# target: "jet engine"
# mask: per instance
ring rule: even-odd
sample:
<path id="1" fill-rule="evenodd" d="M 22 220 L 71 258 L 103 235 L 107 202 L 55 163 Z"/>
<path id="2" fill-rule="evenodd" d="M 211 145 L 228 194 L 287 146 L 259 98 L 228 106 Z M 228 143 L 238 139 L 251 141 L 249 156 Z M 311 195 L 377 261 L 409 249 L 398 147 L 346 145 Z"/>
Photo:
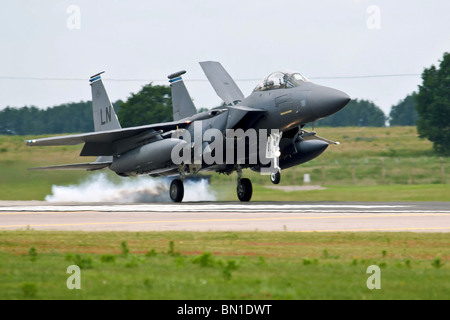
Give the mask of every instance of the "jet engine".
<path id="1" fill-rule="evenodd" d="M 166 171 L 172 171 L 177 168 L 177 165 L 173 164 L 171 157 L 172 150 L 178 143 L 186 143 L 182 140 L 178 139 L 169 138 L 150 143 L 131 150 L 123 154 L 114 157 L 113 162 L 111 165 L 110 169 L 122 176 L 132 176 L 140 174 L 151 173 L 155 171 L 159 173 Z"/>

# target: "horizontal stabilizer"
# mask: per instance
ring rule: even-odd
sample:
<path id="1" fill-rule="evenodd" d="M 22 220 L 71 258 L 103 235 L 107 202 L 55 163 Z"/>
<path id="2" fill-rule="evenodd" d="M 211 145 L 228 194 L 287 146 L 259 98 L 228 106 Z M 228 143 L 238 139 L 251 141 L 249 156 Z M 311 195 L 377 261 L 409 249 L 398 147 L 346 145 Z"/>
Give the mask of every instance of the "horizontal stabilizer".
<path id="1" fill-rule="evenodd" d="M 42 167 L 29 168 L 29 170 L 37 171 L 52 170 L 86 170 L 88 171 L 99 170 L 110 166 L 112 162 L 110 161 L 106 161 L 108 162 L 100 162 L 80 163 L 72 164 L 58 165 Z"/>
<path id="2" fill-rule="evenodd" d="M 97 152 L 85 153 L 82 155 L 91 156 L 109 156 L 114 155 L 114 148 L 117 144 L 126 139 L 132 139 L 137 136 L 142 137 L 143 134 L 144 137 L 153 132 L 164 132 L 172 130 L 185 128 L 190 122 L 188 119 L 183 121 L 171 122 L 147 125 L 136 127 L 104 131 L 86 133 L 35 139 L 26 140 L 27 146 L 50 146 L 73 145 L 84 143 L 88 144 L 88 148 L 96 151 Z M 93 148 L 94 145 L 100 148 Z M 129 148 L 134 147 L 131 144 Z"/>
<path id="3" fill-rule="evenodd" d="M 205 74 L 219 97 L 228 105 L 234 105 L 240 102 L 245 98 L 242 92 L 228 73 L 219 62 L 209 61 L 199 62 Z"/>

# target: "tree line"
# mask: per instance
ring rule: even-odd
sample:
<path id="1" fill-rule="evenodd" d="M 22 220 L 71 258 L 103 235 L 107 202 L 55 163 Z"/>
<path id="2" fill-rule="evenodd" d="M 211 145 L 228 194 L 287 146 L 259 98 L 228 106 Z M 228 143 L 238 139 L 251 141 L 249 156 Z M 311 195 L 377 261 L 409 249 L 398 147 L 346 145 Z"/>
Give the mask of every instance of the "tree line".
<path id="1" fill-rule="evenodd" d="M 52 107 L 45 110 L 32 106 L 27 106 L 20 108 L 7 107 L 0 111 L 0 134 L 21 135 L 27 135 L 32 134 L 36 135 L 43 134 L 54 134 L 72 132 L 86 132 L 93 131 L 93 123 L 92 106 L 91 102 L 82 102 L 64 104 Z"/>
<path id="2" fill-rule="evenodd" d="M 81 102 L 63 104 L 45 109 L 41 109 L 35 106 L 27 106 L 20 108 L 7 107 L 0 111 L 0 134 L 9 135 L 32 135 L 89 132 L 94 131 L 92 105 L 92 101 L 79 101 Z M 172 121 L 172 114 L 171 91 L 170 87 L 148 84 L 142 88 L 140 92 L 136 94 L 132 94 L 126 101 L 119 100 L 112 103 L 117 114 L 122 127 L 129 127 L 168 121 Z"/>
<path id="3" fill-rule="evenodd" d="M 7 107 L 0 111 L 0 134 L 31 135 L 69 133 L 93 131 L 92 103 L 88 100 L 79 102 L 63 104 L 45 109 L 41 109 L 34 106 L 27 106 L 20 108 Z M 412 96 L 408 96 L 396 106 L 393 107 L 389 118 L 385 115 L 381 109 L 372 102 L 367 100 L 353 100 L 340 112 L 319 121 L 314 125 L 335 127 L 350 126 L 364 126 L 383 127 L 389 119 L 392 125 L 414 125 L 417 118 L 417 114 Z M 171 87 L 148 84 L 137 93 L 130 96 L 125 102 L 120 100 L 113 103 L 120 122 L 123 127 L 129 127 L 161 122 L 172 121 Z"/>

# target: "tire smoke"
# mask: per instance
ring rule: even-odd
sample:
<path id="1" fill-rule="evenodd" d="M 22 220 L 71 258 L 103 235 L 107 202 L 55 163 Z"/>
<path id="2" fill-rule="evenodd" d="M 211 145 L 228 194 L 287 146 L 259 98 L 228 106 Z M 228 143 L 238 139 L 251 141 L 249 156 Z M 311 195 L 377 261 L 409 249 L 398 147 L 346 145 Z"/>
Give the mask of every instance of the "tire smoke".
<path id="1" fill-rule="evenodd" d="M 49 202 L 107 202 L 130 203 L 167 202 L 171 202 L 169 195 L 169 188 L 171 180 L 167 178 L 153 178 L 146 176 L 130 177 L 121 179 L 119 182 L 114 182 L 109 178 L 107 173 L 102 172 L 91 175 L 88 179 L 76 185 L 62 186 L 56 185 L 52 186 L 52 193 L 46 196 L 45 200 Z M 216 201 L 216 195 L 211 189 L 206 179 L 202 179 L 197 181 L 189 180 L 184 181 L 184 189 L 185 193 L 183 202 L 192 201 Z"/>

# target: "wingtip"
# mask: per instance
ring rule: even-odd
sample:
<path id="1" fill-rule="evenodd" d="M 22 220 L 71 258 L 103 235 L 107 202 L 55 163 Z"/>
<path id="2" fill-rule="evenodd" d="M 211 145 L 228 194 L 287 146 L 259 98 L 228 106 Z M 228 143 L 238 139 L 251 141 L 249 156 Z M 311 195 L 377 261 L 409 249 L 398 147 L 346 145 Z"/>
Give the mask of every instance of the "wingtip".
<path id="1" fill-rule="evenodd" d="M 37 141 L 35 140 L 25 140 L 24 143 L 25 141 L 26 145 L 31 146 Z"/>

